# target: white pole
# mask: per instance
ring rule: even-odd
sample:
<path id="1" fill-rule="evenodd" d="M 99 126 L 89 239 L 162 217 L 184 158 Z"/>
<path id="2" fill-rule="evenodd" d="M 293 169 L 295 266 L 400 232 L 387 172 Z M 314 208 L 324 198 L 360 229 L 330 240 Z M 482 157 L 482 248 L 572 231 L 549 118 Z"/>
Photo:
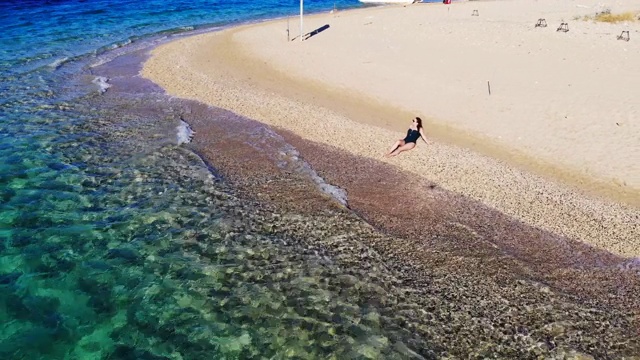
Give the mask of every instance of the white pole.
<path id="1" fill-rule="evenodd" d="M 300 0 L 300 40 L 303 41 L 303 4 L 304 0 Z"/>

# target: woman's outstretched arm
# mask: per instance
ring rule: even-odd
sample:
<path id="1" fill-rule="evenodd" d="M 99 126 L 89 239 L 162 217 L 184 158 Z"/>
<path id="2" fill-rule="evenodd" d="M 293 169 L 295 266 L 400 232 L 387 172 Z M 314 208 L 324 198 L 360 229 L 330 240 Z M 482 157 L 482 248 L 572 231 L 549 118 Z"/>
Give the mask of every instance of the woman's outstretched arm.
<path id="1" fill-rule="evenodd" d="M 420 136 L 425 143 L 428 144 L 427 139 L 426 141 L 426 137 L 423 131 L 423 130 L 422 126 L 419 130 L 419 132 L 421 136 Z"/>

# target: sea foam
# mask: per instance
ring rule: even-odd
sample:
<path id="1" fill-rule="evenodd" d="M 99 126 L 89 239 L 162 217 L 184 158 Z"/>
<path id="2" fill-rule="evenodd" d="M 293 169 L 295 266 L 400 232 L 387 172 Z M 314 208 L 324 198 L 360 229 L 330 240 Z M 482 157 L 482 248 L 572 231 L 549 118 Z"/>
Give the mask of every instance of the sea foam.
<path id="1" fill-rule="evenodd" d="M 330 184 L 315 171 L 310 164 L 303 159 L 297 149 L 286 141 L 283 137 L 265 125 L 256 123 L 243 122 L 235 126 L 234 137 L 241 137 L 245 139 L 245 143 L 269 158 L 280 168 L 295 172 L 303 175 L 313 182 L 320 191 L 329 196 L 344 206 L 348 206 L 348 198 L 346 190 L 334 185 Z"/>
<path id="2" fill-rule="evenodd" d="M 189 124 L 183 120 L 180 120 L 180 124 L 176 127 L 177 133 L 177 139 L 178 145 L 191 142 L 191 141 L 193 137 L 194 133 Z"/>
<path id="3" fill-rule="evenodd" d="M 65 57 L 58 59 L 47 65 L 50 67 L 54 69 L 58 69 L 61 65 L 68 61 L 69 59 L 68 57 Z"/>
<path id="4" fill-rule="evenodd" d="M 110 86 L 112 85 L 108 84 L 109 79 L 105 77 L 99 76 L 92 80 L 92 83 L 96 84 L 99 88 L 99 92 L 102 93 L 106 92 L 108 88 L 112 87 Z"/>
<path id="5" fill-rule="evenodd" d="M 297 166 L 300 172 L 308 175 L 321 191 L 333 198 L 344 206 L 348 206 L 348 198 L 346 190 L 334 185 L 327 183 L 325 179 L 320 176 L 306 161 L 300 158 L 298 151 L 290 147 L 287 152 L 291 159 Z"/>

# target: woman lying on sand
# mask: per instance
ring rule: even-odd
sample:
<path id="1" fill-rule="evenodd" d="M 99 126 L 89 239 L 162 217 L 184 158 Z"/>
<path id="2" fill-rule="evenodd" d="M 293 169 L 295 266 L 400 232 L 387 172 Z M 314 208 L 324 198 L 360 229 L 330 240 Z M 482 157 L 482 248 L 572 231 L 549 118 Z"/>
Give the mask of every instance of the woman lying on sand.
<path id="1" fill-rule="evenodd" d="M 404 151 L 412 150 L 416 146 L 416 142 L 420 137 L 427 144 L 426 138 L 423 132 L 422 122 L 421 118 L 417 117 L 411 121 L 413 122 L 408 130 L 406 137 L 395 142 L 385 157 L 391 157 L 395 156 Z"/>

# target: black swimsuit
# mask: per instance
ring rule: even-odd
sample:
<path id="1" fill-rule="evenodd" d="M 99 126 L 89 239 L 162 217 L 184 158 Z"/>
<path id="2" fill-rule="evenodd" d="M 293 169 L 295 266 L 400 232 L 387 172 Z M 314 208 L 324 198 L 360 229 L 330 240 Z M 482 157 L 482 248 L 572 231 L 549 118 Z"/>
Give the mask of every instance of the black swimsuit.
<path id="1" fill-rule="evenodd" d="M 416 143 L 417 140 L 420 136 L 420 134 L 418 130 L 414 130 L 410 128 L 408 131 L 406 136 L 404 140 L 405 143 Z"/>

